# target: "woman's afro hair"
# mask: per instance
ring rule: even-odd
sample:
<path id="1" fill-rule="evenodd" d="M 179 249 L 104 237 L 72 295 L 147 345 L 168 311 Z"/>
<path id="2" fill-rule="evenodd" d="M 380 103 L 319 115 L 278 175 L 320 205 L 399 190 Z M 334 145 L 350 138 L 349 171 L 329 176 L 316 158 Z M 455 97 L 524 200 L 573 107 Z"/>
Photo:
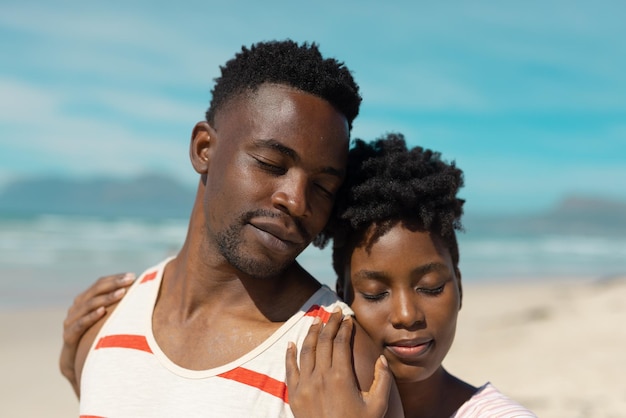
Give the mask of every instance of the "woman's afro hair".
<path id="1" fill-rule="evenodd" d="M 419 147 L 408 149 L 403 134 L 392 133 L 369 143 L 356 139 L 349 153 L 346 180 L 338 192 L 332 216 L 326 228 L 316 239 L 314 245 L 323 248 L 329 240 L 333 239 L 333 265 L 338 276 L 342 277 L 347 257 L 356 246 L 364 244 L 365 232 L 372 226 L 376 227 L 367 245 L 373 244 L 375 240 L 399 222 L 409 227 L 431 232 L 443 239 L 449 250 L 455 267 L 459 258 L 455 230 L 462 230 L 461 219 L 464 201 L 456 196 L 463 183 L 463 173 L 454 164 L 442 161 L 440 153 Z"/>

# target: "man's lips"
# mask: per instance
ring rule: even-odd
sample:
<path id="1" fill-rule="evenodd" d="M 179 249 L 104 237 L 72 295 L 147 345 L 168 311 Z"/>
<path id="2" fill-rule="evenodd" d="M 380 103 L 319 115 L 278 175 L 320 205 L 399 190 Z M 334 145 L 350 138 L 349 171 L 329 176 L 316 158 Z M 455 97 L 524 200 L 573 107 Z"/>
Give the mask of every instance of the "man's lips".
<path id="1" fill-rule="evenodd" d="M 290 244 L 302 245 L 306 242 L 305 240 L 298 230 L 294 227 L 289 227 L 282 224 L 267 220 L 254 220 L 249 223 L 256 228 L 269 234 L 280 240 Z"/>
<path id="2" fill-rule="evenodd" d="M 401 340 L 386 344 L 386 348 L 396 356 L 403 359 L 416 359 L 426 353 L 431 347 L 433 343 L 433 339 L 412 339 L 410 340 Z"/>

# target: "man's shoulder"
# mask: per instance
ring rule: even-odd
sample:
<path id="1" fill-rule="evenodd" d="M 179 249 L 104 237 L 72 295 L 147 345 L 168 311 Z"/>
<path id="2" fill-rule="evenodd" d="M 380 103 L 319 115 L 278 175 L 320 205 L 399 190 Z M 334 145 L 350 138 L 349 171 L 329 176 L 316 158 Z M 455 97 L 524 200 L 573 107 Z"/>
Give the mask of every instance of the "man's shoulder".
<path id="1" fill-rule="evenodd" d="M 335 307 L 339 307 L 346 315 L 353 315 L 353 312 L 349 306 L 339 298 L 339 296 L 326 285 L 322 285 L 310 298 L 306 303 L 305 306 L 311 306 L 316 305 L 322 307 L 324 307 L 327 311 L 330 307 L 331 312 Z"/>

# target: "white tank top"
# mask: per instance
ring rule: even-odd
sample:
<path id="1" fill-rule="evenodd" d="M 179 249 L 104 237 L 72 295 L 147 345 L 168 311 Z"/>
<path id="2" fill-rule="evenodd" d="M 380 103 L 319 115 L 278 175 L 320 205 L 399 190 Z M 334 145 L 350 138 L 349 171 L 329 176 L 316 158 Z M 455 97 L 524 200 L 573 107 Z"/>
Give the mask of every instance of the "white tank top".
<path id="1" fill-rule="evenodd" d="M 216 368 L 198 371 L 185 369 L 173 363 L 160 349 L 153 336 L 151 320 L 164 269 L 169 259 L 148 270 L 138 278 L 101 329 L 89 352 L 82 372 L 80 410 L 81 417 L 292 417 L 285 381 L 285 358 L 288 342 L 293 341 L 300 348 L 314 317 L 320 317 L 325 323 L 335 306 L 340 306 L 346 315 L 353 312 L 326 286 L 321 287 L 295 314 L 259 346 L 237 360 Z"/>

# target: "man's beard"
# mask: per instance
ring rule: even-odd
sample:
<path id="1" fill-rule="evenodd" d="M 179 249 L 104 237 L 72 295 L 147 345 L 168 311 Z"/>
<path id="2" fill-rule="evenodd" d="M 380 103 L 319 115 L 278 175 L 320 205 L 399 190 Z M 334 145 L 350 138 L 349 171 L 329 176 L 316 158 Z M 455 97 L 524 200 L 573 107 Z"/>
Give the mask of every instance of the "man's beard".
<path id="1" fill-rule="evenodd" d="M 280 262 L 262 257 L 257 257 L 248 251 L 242 249 L 242 230 L 249 220 L 256 216 L 263 215 L 267 216 L 268 214 L 256 212 L 248 212 L 240 217 L 238 220 L 225 230 L 216 234 L 216 241 L 221 255 L 234 267 L 244 273 L 253 277 L 264 279 L 274 277 L 283 272 L 291 265 L 295 262 L 295 257 L 284 261 Z"/>

